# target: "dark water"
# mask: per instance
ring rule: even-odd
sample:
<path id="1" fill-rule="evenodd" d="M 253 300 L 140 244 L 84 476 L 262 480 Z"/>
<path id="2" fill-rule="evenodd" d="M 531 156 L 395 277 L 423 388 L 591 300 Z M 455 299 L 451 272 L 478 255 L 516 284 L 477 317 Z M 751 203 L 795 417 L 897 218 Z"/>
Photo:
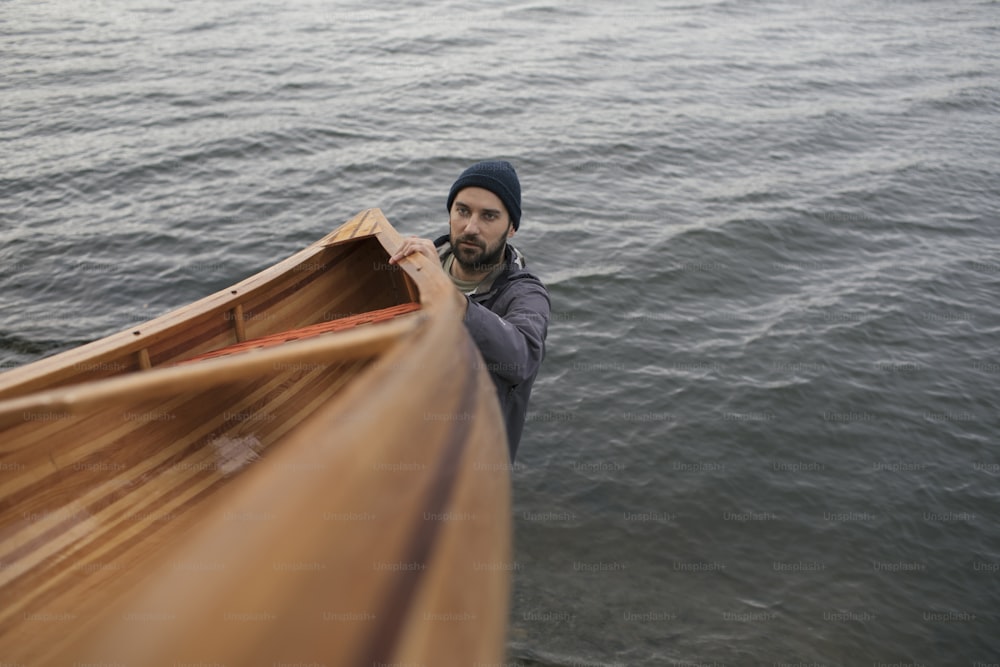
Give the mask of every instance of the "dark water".
<path id="1" fill-rule="evenodd" d="M 218 290 L 292 253 L 367 206 L 380 206 L 403 233 L 434 235 L 444 230 L 446 189 L 468 161 L 501 156 L 517 164 L 524 188 L 524 223 L 516 239 L 551 290 L 554 308 L 547 361 L 538 382 L 515 476 L 516 572 L 507 664 L 518 665 L 971 665 L 1000 662 L 1000 414 L 1000 307 L 1000 4 L 980 1 L 722 2 L 546 3 L 222 2 L 7 0 L 0 7 L 0 361 L 13 367 L 119 330 Z"/>

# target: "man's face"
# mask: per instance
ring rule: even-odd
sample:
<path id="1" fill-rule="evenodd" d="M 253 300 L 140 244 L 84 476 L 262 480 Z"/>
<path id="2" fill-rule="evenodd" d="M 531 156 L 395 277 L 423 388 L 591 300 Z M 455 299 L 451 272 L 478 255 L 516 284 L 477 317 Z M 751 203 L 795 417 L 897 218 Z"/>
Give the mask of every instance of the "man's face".
<path id="1" fill-rule="evenodd" d="M 502 260 L 506 239 L 513 236 L 515 232 L 506 209 L 501 200 L 489 190 L 472 186 L 460 190 L 454 199 L 450 212 L 450 240 L 456 260 L 464 270 L 477 273 L 491 270 Z"/>

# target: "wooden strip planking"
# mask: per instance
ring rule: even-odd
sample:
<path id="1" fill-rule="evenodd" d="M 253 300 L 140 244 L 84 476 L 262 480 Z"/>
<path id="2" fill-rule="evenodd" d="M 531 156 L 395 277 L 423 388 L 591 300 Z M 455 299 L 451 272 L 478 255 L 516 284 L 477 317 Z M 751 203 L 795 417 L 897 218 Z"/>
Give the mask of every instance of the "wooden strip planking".
<path id="1" fill-rule="evenodd" d="M 217 475 L 213 477 L 207 477 L 201 482 L 202 486 L 202 491 L 207 490 L 214 484 L 224 481 Z M 140 512 L 145 511 L 145 506 L 141 506 L 130 510 L 134 512 Z M 155 501 L 151 501 L 149 505 L 155 505 Z M 169 492 L 165 487 L 164 494 L 169 493 Z M 174 511 L 172 508 L 168 507 L 168 511 Z M 287 424 L 283 420 L 282 425 Z M 203 447 L 200 451 L 206 451 Z M 102 544 L 98 541 L 98 545 Z"/>
<path id="2" fill-rule="evenodd" d="M 0 427 L 15 421 L 25 413 L 55 411 L 76 414 L 127 395 L 151 398 L 255 376 L 279 364 L 303 363 L 376 356 L 424 323 L 424 318 L 418 315 L 412 318 L 400 318 L 371 327 L 346 331 L 334 337 L 320 337 L 244 354 L 207 360 L 199 364 L 155 369 L 146 373 L 123 376 L 92 383 L 83 388 L 71 386 L 0 402 Z"/>
<path id="3" fill-rule="evenodd" d="M 156 454 L 139 460 L 138 468 L 131 466 L 125 468 L 121 474 L 81 496 L 76 494 L 72 503 L 76 506 L 88 507 L 95 502 L 95 493 L 99 496 L 108 490 L 120 486 L 120 479 L 152 474 L 157 469 L 150 464 L 157 462 L 174 460 L 177 455 L 188 451 L 194 443 L 202 441 L 216 433 L 226 421 L 223 413 L 207 419 L 199 419 L 196 423 L 201 427 L 179 439 L 170 440 L 164 448 L 148 447 Z M 355 369 L 332 380 L 325 378 L 321 380 L 324 387 L 321 391 L 314 390 L 306 383 L 307 377 L 298 383 L 295 390 L 289 392 L 282 379 L 276 380 L 279 386 L 275 387 L 273 382 L 262 385 L 251 395 L 240 400 L 237 405 L 255 402 L 277 389 L 277 396 L 266 402 L 272 411 L 277 411 L 284 403 L 292 400 L 297 392 L 308 390 L 310 395 L 316 395 L 313 404 L 326 399 L 338 392 L 357 371 L 358 363 Z M 0 545 L 17 545 L 19 541 L 30 542 L 47 531 L 59 527 L 52 522 L 61 522 L 63 513 L 57 511 L 12 534 L 8 534 Z M 137 433 L 125 431 L 107 445 L 115 448 L 115 442 L 136 439 Z M 242 430 L 241 424 L 233 424 L 225 433 Z M 265 437 L 261 442 L 262 449 L 266 448 L 273 439 Z M 14 552 L 7 551 L 3 558 L 5 562 L 12 560 Z M 85 461 L 85 457 L 73 459 L 72 466 Z M 156 428 L 156 424 L 149 423 L 142 426 L 146 430 Z M 42 505 L 36 513 L 41 514 L 49 511 Z M 273 421 L 294 422 L 293 418 Z M 4 583 L 3 575 L 0 571 L 0 586 Z M 197 403 L 200 399 L 195 397 L 188 402 Z M 295 414 L 307 412 L 299 407 Z M 246 407 L 234 407 L 242 411 Z M 310 374 L 319 373 L 319 368 Z M 45 484 L 45 477 L 40 481 Z"/>
<path id="4" fill-rule="evenodd" d="M 469 461 L 506 461 L 506 448 L 491 381 L 480 366 L 476 402 L 454 385 L 455 348 L 474 349 L 466 331 L 447 315 L 454 310 L 453 288 L 440 272 L 421 272 L 429 260 L 419 257 L 403 260 L 400 272 L 385 273 L 368 295 L 375 304 L 410 300 L 418 287 L 427 319 L 378 351 L 356 357 L 364 369 L 333 401 L 323 400 L 325 372 L 285 375 L 266 384 L 273 392 L 227 404 L 246 411 L 271 410 L 279 417 L 272 425 L 225 421 L 206 437 L 258 435 L 270 444 L 262 461 L 228 482 L 206 487 L 198 497 L 197 514 L 208 537 L 226 548 L 251 539 L 258 549 L 236 549 L 237 569 L 205 581 L 143 561 L 141 572 L 160 574 L 149 585 L 174 584 L 162 590 L 190 607 L 182 623 L 123 625 L 122 616 L 108 611 L 95 627 L 82 621 L 45 640 L 39 632 L 26 656 L 49 663 L 91 657 L 135 656 L 131 662 L 158 661 L 168 654 L 188 663 L 216 655 L 235 665 L 251 660 L 323 657 L 338 665 L 359 654 L 370 632 L 319 618 L 324 609 L 396 599 L 409 609 L 391 636 L 394 657 L 446 665 L 475 656 L 501 657 L 508 575 L 470 571 L 470 560 L 509 550 L 509 488 L 505 468 L 491 478 L 494 483 L 469 486 Z M 376 211 L 368 211 L 325 239 L 333 249 L 347 236 L 374 235 L 384 248 L 368 243 L 350 247 L 362 264 L 386 257 L 401 239 Z M 72 561 L 90 563 L 99 558 L 143 558 L 173 530 L 147 523 L 147 533 L 128 523 L 133 538 L 108 551 L 99 541 L 74 545 Z M 461 521 L 436 524 L 414 533 L 422 507 L 467 508 L 470 488 L 504 504 L 499 523 L 495 514 L 466 526 Z M 347 545 L 364 545 L 365 552 L 396 559 L 426 549 L 429 569 L 408 584 L 390 573 L 368 572 Z M 315 281 L 297 305 L 277 305 L 266 314 L 307 324 L 329 303 L 352 308 L 355 295 L 312 293 L 327 281 Z M 420 622 L 425 614 L 457 600 L 474 600 L 483 619 L 445 636 L 446 625 Z M 218 611 L 255 600 L 280 611 L 268 625 L 251 628 L 212 621 Z M 112 490 L 86 506 L 107 525 L 137 508 L 156 508 Z M 70 609 L 85 610 L 96 595 L 72 601 L 102 577 L 81 577 L 80 587 L 60 593 L 57 586 L 33 597 L 37 603 Z M 143 477 L 149 488 L 173 500 L 217 475 L 189 472 L 181 478 Z M 291 510 L 263 526 L 233 526 L 224 515 L 241 506 Z M 300 556 L 340 564 L 330 572 L 277 574 L 266 564 Z M 426 398 L 434 395 L 437 405 L 470 406 L 477 419 L 465 424 L 428 419 Z M 346 505 L 370 509 L 377 520 L 330 526 L 318 511 L 341 512 Z M 371 467 L 409 459 L 423 467 L 400 484 L 397 476 Z M 448 463 L 447 433 L 465 433 L 461 457 Z M 204 438 L 176 454 L 186 461 L 206 460 Z M 187 537 L 170 552 L 174 557 L 203 542 L 204 532 Z M 340 471 L 331 489 L 327 474 L 302 473 L 300 465 Z M 315 406 L 316 414 L 306 421 L 322 427 L 292 426 L 295 419 Z M 214 325 L 205 318 L 179 340 L 210 330 Z M 223 383 L 203 382 L 206 397 L 217 398 Z M 156 434 L 140 429 L 155 439 L 176 440 L 169 428 Z M 235 305 L 232 293 L 222 300 L 229 308 L 210 315 L 219 319 Z M 58 484 L 101 481 L 90 478 L 63 479 L 54 473 Z M 89 450 L 79 450 L 76 460 L 95 461 Z M 466 572 L 469 578 L 442 577 L 442 571 Z M 263 350 L 231 356 L 260 360 Z M 443 470 L 451 470 L 453 483 L 441 485 Z M 410 592 L 404 599 L 389 592 L 393 586 Z M 258 294 L 273 294 L 286 276 Z M 77 584 L 77 578 L 65 574 L 63 587 Z M 299 358 L 292 364 L 330 363 Z M 283 401 L 286 406 L 272 409 L 267 401 Z M 30 432 L 18 424 L 7 432 Z M 481 551 L 455 550 L 455 543 Z M 101 651 L 101 637 L 113 639 Z M 436 644 L 439 650 L 428 655 L 426 647 Z M 112 461 L 130 462 L 112 452 Z M 253 313 L 242 299 L 245 315 Z M 212 367 L 211 360 L 193 366 Z M 384 418 L 391 405 L 392 421 Z M 449 651 L 440 653 L 445 638 Z"/>
<path id="5" fill-rule="evenodd" d="M 438 536 L 441 521 L 427 521 L 426 516 L 444 513 L 455 484 L 455 472 L 468 440 L 469 424 L 464 420 L 453 420 L 451 428 L 444 439 L 444 452 L 436 459 L 431 482 L 419 507 L 423 514 L 424 521 L 414 523 L 402 562 L 427 563 Z M 413 611 L 413 603 L 424 569 L 405 573 L 388 592 L 379 606 L 388 616 L 378 626 L 377 631 L 371 635 L 361 655 L 353 664 L 364 665 L 389 664 L 395 656 L 404 630 L 404 622 Z M 458 348 L 466 352 L 461 359 L 466 365 L 459 392 L 459 410 L 453 414 L 466 414 L 476 400 L 476 375 L 472 372 L 471 359 L 466 348 Z"/>

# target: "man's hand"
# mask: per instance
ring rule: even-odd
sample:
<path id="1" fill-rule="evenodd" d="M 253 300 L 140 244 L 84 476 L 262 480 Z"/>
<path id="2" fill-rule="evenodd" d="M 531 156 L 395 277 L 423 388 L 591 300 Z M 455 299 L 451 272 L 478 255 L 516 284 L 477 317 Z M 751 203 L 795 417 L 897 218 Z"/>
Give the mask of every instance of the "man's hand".
<path id="1" fill-rule="evenodd" d="M 439 257 L 436 248 L 431 240 L 412 236 L 404 239 L 394 255 L 390 257 L 389 264 L 397 264 L 400 260 L 409 255 L 415 253 L 420 253 L 436 264 L 440 265 Z"/>
<path id="2" fill-rule="evenodd" d="M 422 254 L 443 271 L 437 250 L 432 241 L 423 238 L 410 236 L 404 239 L 394 255 L 390 257 L 389 264 L 398 264 L 398 262 L 407 256 L 416 253 Z M 468 306 L 468 298 L 456 289 L 454 293 L 459 309 L 459 317 L 464 319 Z"/>

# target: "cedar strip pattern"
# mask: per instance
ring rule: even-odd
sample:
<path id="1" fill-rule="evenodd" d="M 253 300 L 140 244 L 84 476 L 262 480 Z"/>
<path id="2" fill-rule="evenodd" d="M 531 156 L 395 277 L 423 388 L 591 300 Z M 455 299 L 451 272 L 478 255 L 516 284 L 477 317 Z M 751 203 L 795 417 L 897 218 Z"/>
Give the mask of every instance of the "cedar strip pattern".
<path id="1" fill-rule="evenodd" d="M 398 316 L 420 310 L 420 303 L 405 303 L 399 305 L 363 313 L 334 320 L 274 334 L 235 344 L 184 360 L 181 364 L 222 356 L 254 349 L 269 347 L 300 339 L 310 338 L 322 334 L 346 330 L 361 325 L 386 321 Z"/>
<path id="2" fill-rule="evenodd" d="M 359 233 L 361 227 L 367 220 L 369 216 L 369 212 L 367 210 L 360 219 L 353 223 L 353 227 L 350 231 L 350 234 L 346 237 L 349 239 L 354 239 Z M 371 233 L 374 228 L 374 224 L 373 227 L 369 229 L 367 233 Z"/>
<path id="3" fill-rule="evenodd" d="M 126 542 L 102 541 L 103 536 L 114 536 L 122 524 L 128 525 L 130 515 L 149 514 L 144 506 L 122 506 L 122 502 L 142 501 L 146 496 L 117 498 L 122 494 L 121 488 L 91 499 L 74 499 L 86 521 L 98 522 L 99 528 L 75 540 L 54 554 L 21 573 L 17 584 L 4 592 L 23 603 L 31 602 L 27 608 L 20 604 L 6 609 L 0 616 L 0 635 L 6 634 L 26 616 L 39 613 L 60 596 L 66 596 L 65 576 L 69 571 L 59 564 L 69 558 L 86 569 L 87 553 L 114 547 L 116 551 L 102 556 L 113 561 L 135 561 L 136 555 L 130 549 L 143 546 L 155 532 L 182 526 L 177 520 L 230 477 L 218 466 L 216 453 L 207 445 L 221 434 L 234 435 L 247 427 L 238 422 L 214 430 L 180 452 L 160 461 L 156 467 L 142 471 L 141 477 L 157 481 L 158 492 L 153 506 L 171 516 L 169 525 L 149 516 L 135 523 L 132 537 Z M 267 405 L 272 411 L 280 408 L 279 399 L 284 403 L 295 397 L 288 390 L 292 378 L 280 378 L 276 381 L 258 382 L 265 394 L 251 386 L 238 389 L 234 396 L 241 411 L 251 411 L 255 405 Z M 330 380 L 340 369 L 311 371 L 312 381 L 292 383 L 299 391 L 318 394 L 321 401 L 342 388 L 348 379 L 344 373 L 339 382 Z M 32 563 L 28 557 L 70 525 L 67 519 L 15 552 L 4 554 L 2 560 L 13 572 L 22 563 Z M 265 420 L 264 425 L 280 431 L 289 419 Z M 179 410 L 198 408 L 198 397 L 190 398 Z M 265 432 L 258 432 L 264 452 L 270 439 Z M 135 431 L 122 437 L 133 439 L 141 435 Z M 120 573 L 113 567 L 107 574 L 115 578 Z M 353 372 L 360 370 L 363 363 L 355 361 Z M 31 590 L 50 592 L 46 595 L 32 595 Z M 156 425 L 148 423 L 139 430 L 146 430 Z M 91 604 L 87 607 L 96 611 L 102 607 Z M 171 502 L 176 497 L 182 498 L 180 504 Z M 152 482 L 146 481 L 147 488 L 153 489 Z M 134 474 L 131 467 L 124 474 Z M 120 465 L 114 461 L 109 461 L 112 466 Z"/>
<path id="4" fill-rule="evenodd" d="M 403 240 L 377 210 L 369 210 L 296 255 L 230 288 L 135 328 L 53 357 L 0 376 L 0 464 L 0 600 L 0 660 L 20 664 L 265 664 L 304 662 L 351 665 L 366 655 L 404 663 L 453 666 L 502 660 L 510 590 L 510 572 L 479 567 L 510 558 L 510 483 L 505 432 L 493 385 L 459 317 L 452 283 L 423 256 L 407 256 L 394 271 L 382 266 Z M 241 305 L 249 338 L 320 324 L 336 309 L 356 313 L 402 305 L 413 314 L 198 364 L 156 369 L 233 343 L 232 316 Z M 130 377 L 85 384 L 95 373 L 131 376 L 140 349 L 148 349 L 155 368 Z M 421 559 L 419 574 L 377 566 Z M 45 415 L 47 405 L 75 406 L 77 416 Z M 469 611 L 471 623 L 440 621 L 442 613 Z M 337 615 L 372 612 L 364 622 L 340 619 Z M 294 269 L 314 265 L 309 281 Z M 258 612 L 269 617 L 247 621 L 240 614 Z M 164 614 L 168 620 L 144 619 L 149 612 Z"/>
<path id="5" fill-rule="evenodd" d="M 393 350 L 353 384 L 334 409 L 321 411 L 270 456 L 270 467 L 256 466 L 202 509 L 208 520 L 173 558 L 185 562 L 205 562 L 227 553 L 226 568 L 205 581 L 185 572 L 172 572 L 150 582 L 109 612 L 77 658 L 139 665 L 153 661 L 182 663 L 267 664 L 296 662 L 352 665 L 392 610 L 384 607 L 398 581 L 411 573 L 384 570 L 376 565 L 402 563 L 413 555 L 413 529 L 430 519 L 424 515 L 442 466 L 457 465 L 455 491 L 446 501 L 446 513 L 469 513 L 469 520 L 443 520 L 433 528 L 435 538 L 413 591 L 392 662 L 448 666 L 495 662 L 502 656 L 509 590 L 509 574 L 477 567 L 482 563 L 508 560 L 510 518 L 508 465 L 503 428 L 491 382 L 480 364 L 469 364 L 455 351 L 471 345 L 464 330 L 441 318 L 409 345 Z M 176 620 L 156 627 L 117 628 L 114 618 L 152 608 Z M 219 519 L 221 508 L 271 515 L 271 519 L 247 529 Z M 455 422 L 467 422 L 468 435 L 458 462 L 447 462 L 449 434 L 457 431 Z M 461 379 L 472 367 L 478 385 L 473 409 L 463 409 Z M 439 622 L 426 615 L 471 611 L 472 623 Z M 369 613 L 367 620 L 355 623 L 329 619 L 331 613 Z M 275 573 L 272 564 L 299 563 L 316 567 Z M 363 520 L 329 520 L 345 510 L 364 513 Z M 431 404 L 410 389 L 417 382 L 436 396 Z M 265 615 L 249 624 L 226 619 L 244 613 Z M 298 474 L 296 466 L 314 468 L 327 474 Z M 377 405 L 393 405 L 390 420 Z M 299 493 L 281 492 L 294 486 Z"/>
<path id="6" fill-rule="evenodd" d="M 135 452 L 129 442 L 149 443 L 157 438 L 170 448 L 155 447 L 156 455 L 162 455 L 179 446 L 194 433 L 187 425 L 176 431 L 171 417 L 184 416 L 203 430 L 215 428 L 212 423 L 222 424 L 224 411 L 217 410 L 220 405 L 239 409 L 246 396 L 254 388 L 222 387 L 217 390 L 217 403 L 206 403 L 200 394 L 187 394 L 165 404 L 150 403 L 126 406 L 101 413 L 85 421 L 73 421 L 65 425 L 62 433 L 49 433 L 45 443 L 29 443 L 25 453 L 37 455 L 31 468 L 47 469 L 51 466 L 55 475 L 68 475 L 75 471 L 74 497 L 78 497 L 88 478 L 98 479 L 98 475 L 87 475 L 88 459 L 112 467 L 148 463 L 151 459 L 145 451 Z M 45 506 L 32 507 L 29 503 L 43 499 L 48 489 L 58 493 L 60 489 L 58 479 L 35 479 L 34 485 L 16 492 L 6 488 L 2 507 L 26 507 L 31 511 L 43 511 Z M 71 448 L 65 444 L 75 441 L 89 443 L 86 447 Z M 103 434 L 106 439 L 96 447 L 93 439 Z M 120 425 L 112 431 L 106 424 L 115 420 Z M 188 453 L 200 447 L 196 444 L 183 450 Z M 177 454 L 171 461 L 175 462 L 183 454 Z M 168 420 L 156 419 L 160 414 Z M 43 444 L 49 451 L 41 451 Z"/>
<path id="7" fill-rule="evenodd" d="M 152 367 L 159 366 L 193 349 L 211 349 L 221 344 L 228 344 L 236 341 L 236 333 L 232 322 L 226 321 L 224 317 L 213 316 L 200 322 L 192 322 L 192 326 L 182 334 L 173 336 L 166 342 L 153 342 L 148 348 Z M 139 331 L 143 331 L 143 327 L 135 327 Z M 169 348 L 163 349 L 169 343 Z"/>
<path id="8" fill-rule="evenodd" d="M 426 521 L 427 515 L 436 515 L 444 513 L 456 482 L 456 472 L 471 430 L 469 422 L 463 419 L 454 421 L 445 441 L 445 450 L 433 473 L 435 478 L 421 507 L 425 520 L 417 524 L 409 540 L 403 562 L 427 563 L 434 546 L 442 521 Z M 423 570 L 402 573 L 379 607 L 386 610 L 386 618 L 372 635 L 364 649 L 361 658 L 352 664 L 365 665 L 389 664 L 399 647 L 406 617 L 411 612 Z M 463 350 L 463 366 L 466 370 L 459 393 L 460 402 L 459 409 L 452 414 L 467 415 L 476 402 L 477 386 L 471 363 L 474 357 L 467 345 Z"/>

